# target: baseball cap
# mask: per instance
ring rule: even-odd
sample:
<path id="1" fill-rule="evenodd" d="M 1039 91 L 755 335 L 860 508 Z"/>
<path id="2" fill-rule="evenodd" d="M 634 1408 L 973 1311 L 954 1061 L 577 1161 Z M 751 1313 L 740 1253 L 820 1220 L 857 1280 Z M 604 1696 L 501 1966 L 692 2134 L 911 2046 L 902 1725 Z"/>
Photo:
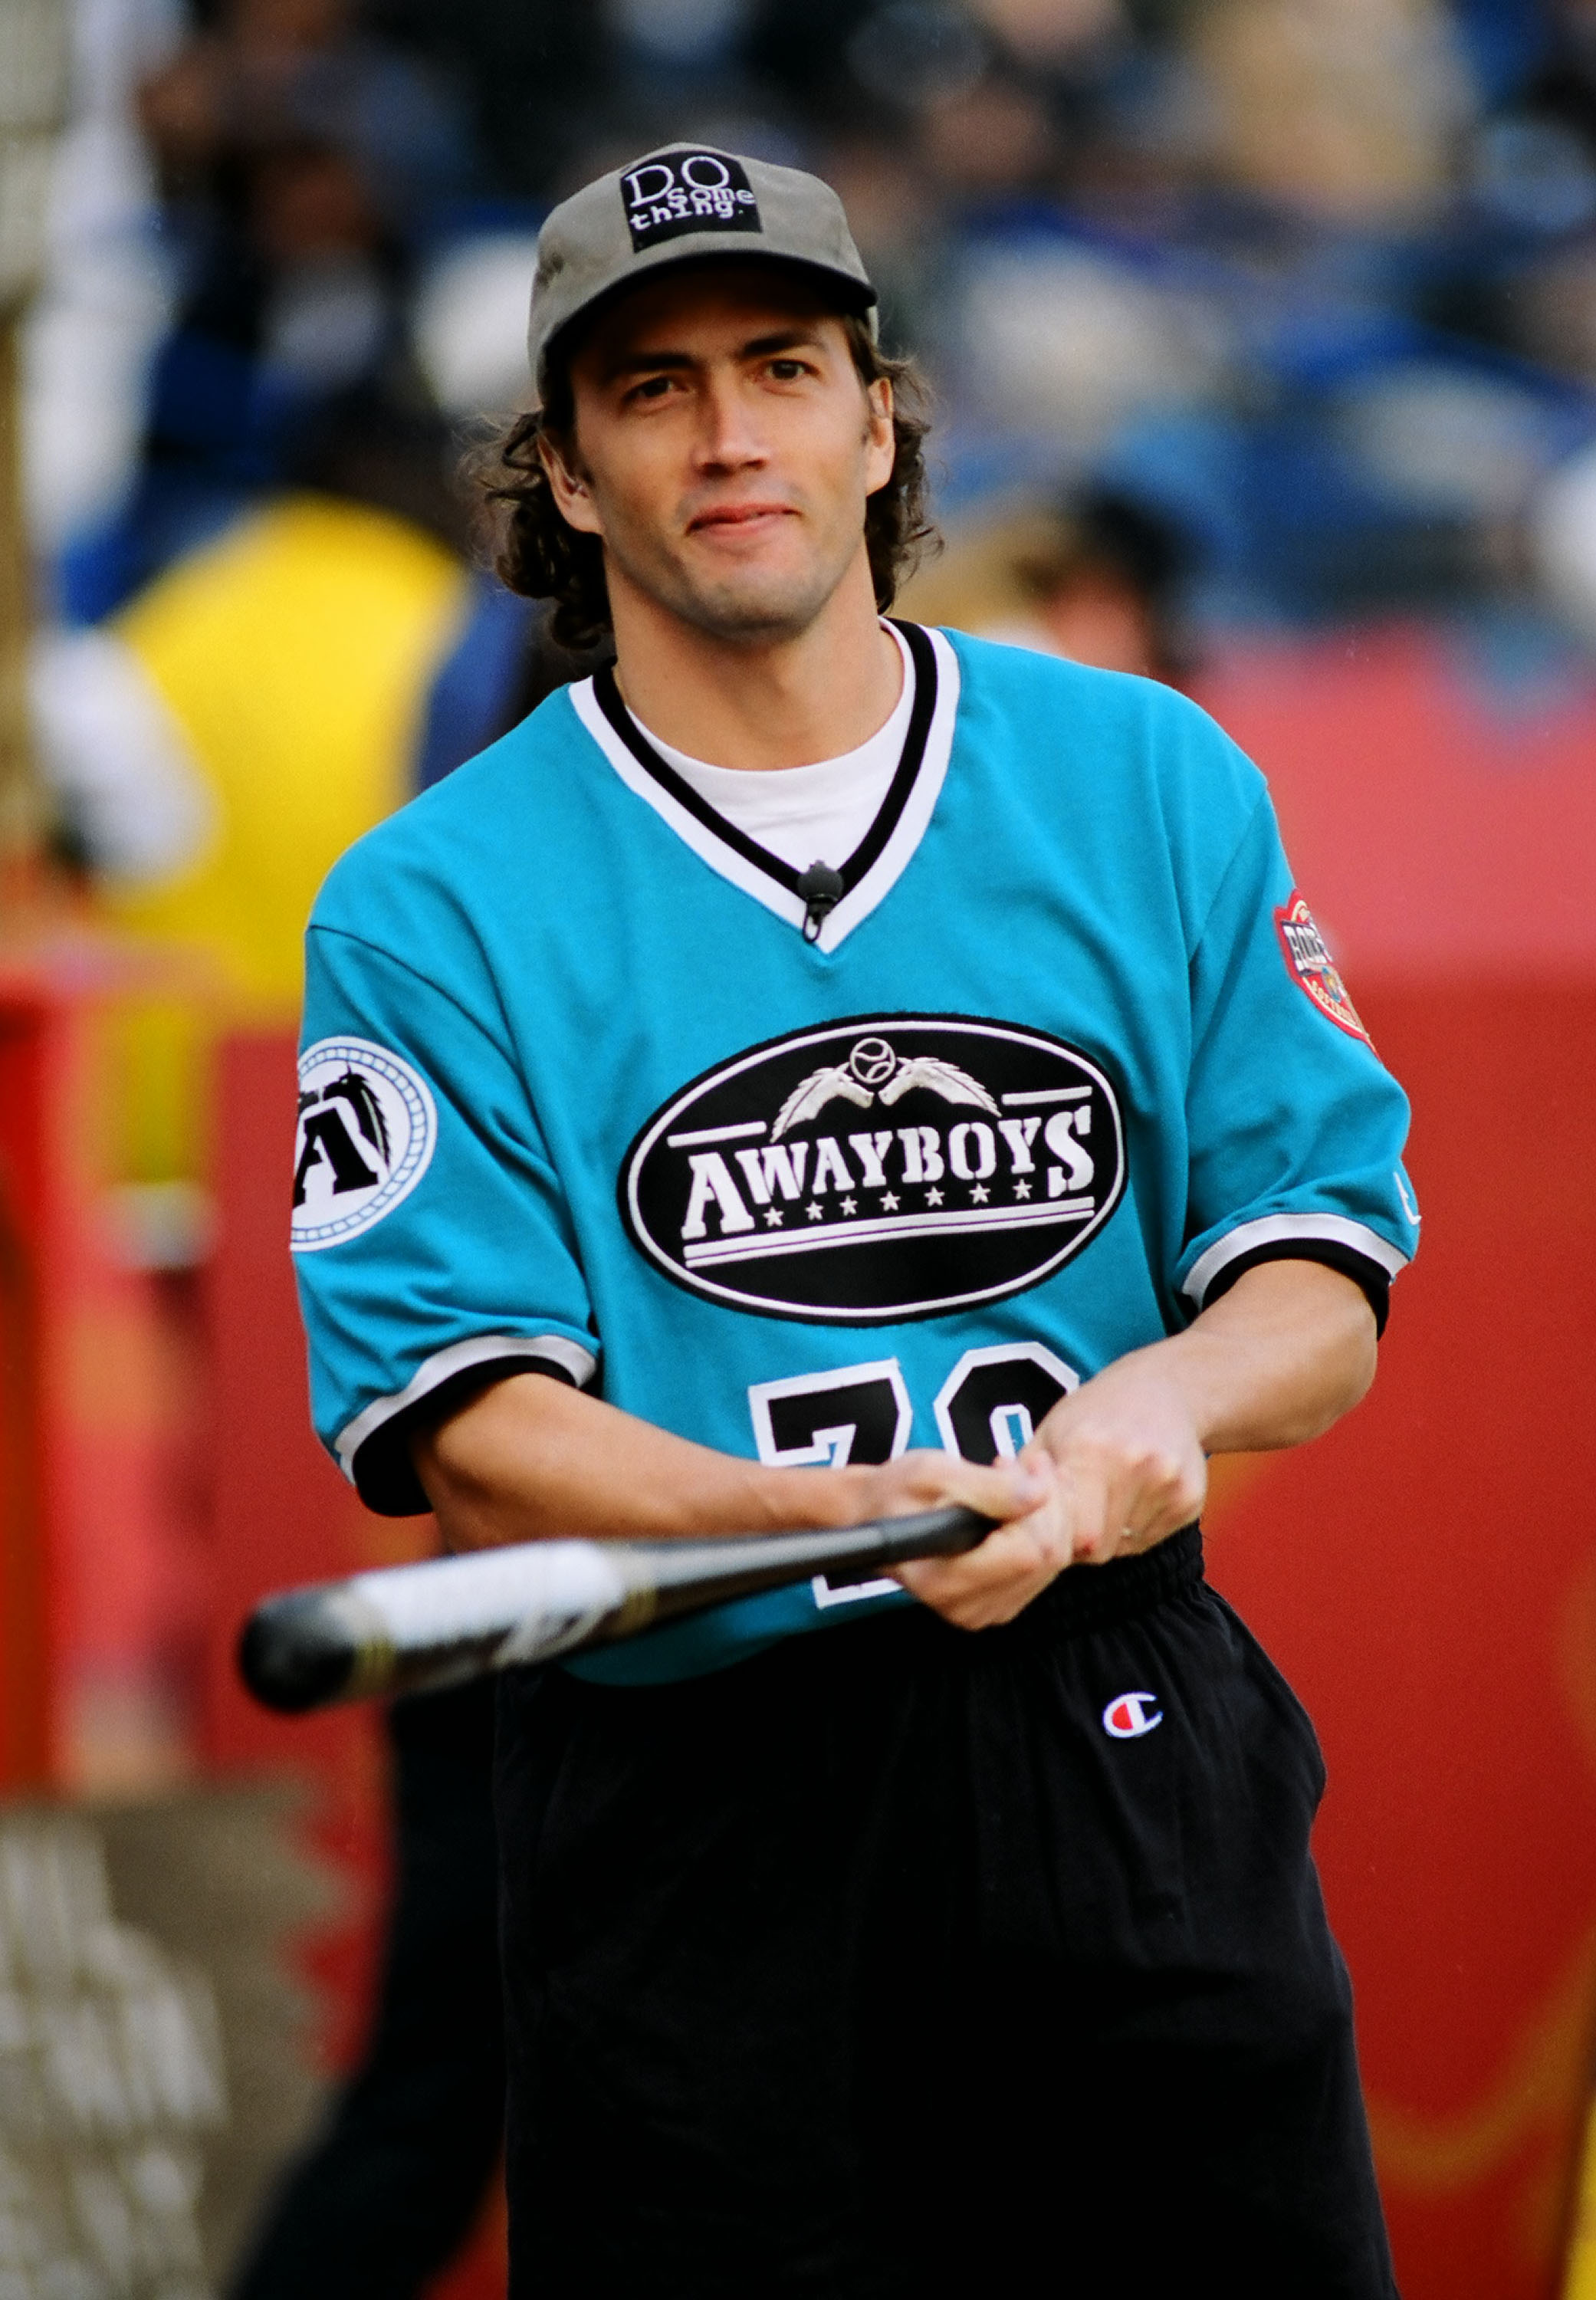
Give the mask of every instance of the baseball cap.
<path id="1" fill-rule="evenodd" d="M 552 211 L 539 234 L 528 334 L 528 354 L 539 397 L 545 390 L 549 348 L 572 321 L 616 292 L 670 267 L 710 258 L 772 260 L 819 276 L 846 310 L 867 315 L 874 334 L 877 296 L 851 234 L 842 203 L 831 187 L 809 173 L 689 143 L 678 143 L 648 154 L 584 187 Z"/>

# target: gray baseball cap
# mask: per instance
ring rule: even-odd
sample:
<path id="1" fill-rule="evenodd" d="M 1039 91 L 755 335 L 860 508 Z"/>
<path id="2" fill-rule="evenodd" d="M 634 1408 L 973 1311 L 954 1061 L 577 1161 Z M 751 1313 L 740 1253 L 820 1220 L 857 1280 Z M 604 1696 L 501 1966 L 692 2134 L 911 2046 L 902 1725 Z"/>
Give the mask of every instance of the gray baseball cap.
<path id="1" fill-rule="evenodd" d="M 528 334 L 528 355 L 539 397 L 545 392 L 549 348 L 564 330 L 601 300 L 668 267 L 707 259 L 766 259 L 804 269 L 837 293 L 840 308 L 867 315 L 875 333 L 877 296 L 854 243 L 840 198 L 827 184 L 808 173 L 692 144 L 676 144 L 644 156 L 583 188 L 551 212 L 539 234 Z"/>

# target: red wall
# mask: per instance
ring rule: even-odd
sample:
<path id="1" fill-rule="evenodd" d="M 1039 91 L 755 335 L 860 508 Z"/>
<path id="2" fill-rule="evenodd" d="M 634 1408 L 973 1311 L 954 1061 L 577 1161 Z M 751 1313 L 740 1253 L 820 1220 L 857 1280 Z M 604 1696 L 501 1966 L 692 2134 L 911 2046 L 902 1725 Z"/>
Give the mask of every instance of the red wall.
<path id="1" fill-rule="evenodd" d="M 0 981 L 0 1791 L 36 1788 L 52 1777 L 56 1752 L 57 1725 L 48 1659 L 54 1643 L 49 1562 L 60 1529 L 50 1519 L 46 1397 L 44 1263 L 59 1211 L 49 1186 L 49 1121 L 63 1058 L 65 1019 L 54 1012 L 43 986 L 15 974 Z"/>
<path id="2" fill-rule="evenodd" d="M 1377 1387 L 1358 1414 L 1305 1452 L 1225 1467 L 1210 1525 L 1211 1571 L 1276 1651 L 1316 1714 L 1332 1776 L 1318 1844 L 1327 1894 L 1358 1990 L 1366 2083 L 1405 2300 L 1546 2300 L 1557 2291 L 1569 2181 L 1596 2046 L 1596 696 L 1586 687 L 1536 695 L 1492 692 L 1441 641 L 1397 629 L 1261 652 L 1226 663 L 1202 698 L 1268 771 L 1300 883 L 1330 935 L 1363 1015 L 1415 1105 L 1410 1163 L 1426 1221 L 1418 1261 L 1397 1283 Z"/>
<path id="3" fill-rule="evenodd" d="M 1525 2300 L 1553 2291 L 1567 2183 L 1585 2092 L 1596 1992 L 1596 1211 L 1590 1146 L 1596 1138 L 1596 993 L 1475 987 L 1437 995 L 1358 986 L 1361 1011 L 1416 1104 L 1411 1162 L 1426 1218 L 1421 1256 L 1398 1284 L 1377 1385 L 1365 1406 L 1316 1446 L 1260 1464 L 1212 1522 L 1209 1571 L 1279 1658 L 1316 1717 L 1331 1776 L 1318 1844 L 1329 1904 L 1357 1987 L 1366 2083 L 1405 2300 Z"/>

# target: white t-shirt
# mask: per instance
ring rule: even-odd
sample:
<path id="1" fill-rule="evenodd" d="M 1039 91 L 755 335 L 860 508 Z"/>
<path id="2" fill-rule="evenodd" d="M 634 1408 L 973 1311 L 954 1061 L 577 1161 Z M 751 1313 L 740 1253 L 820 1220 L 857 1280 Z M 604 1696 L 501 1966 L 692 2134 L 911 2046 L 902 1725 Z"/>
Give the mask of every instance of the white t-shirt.
<path id="1" fill-rule="evenodd" d="M 801 871 L 818 860 L 839 868 L 860 844 L 880 808 L 895 773 L 903 747 L 914 696 L 914 672 L 905 640 L 888 624 L 903 660 L 901 696 L 887 721 L 866 743 L 840 757 L 786 769 L 753 771 L 717 766 L 689 757 L 637 722 L 659 754 L 717 812 L 775 855 Z"/>

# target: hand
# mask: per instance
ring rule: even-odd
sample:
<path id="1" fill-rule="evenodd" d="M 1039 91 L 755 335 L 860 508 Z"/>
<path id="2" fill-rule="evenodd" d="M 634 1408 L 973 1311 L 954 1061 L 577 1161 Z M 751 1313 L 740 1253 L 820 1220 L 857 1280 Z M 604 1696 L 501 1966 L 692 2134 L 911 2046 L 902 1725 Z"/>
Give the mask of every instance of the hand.
<path id="1" fill-rule="evenodd" d="M 865 1513 L 889 1517 L 958 1503 L 1002 1521 L 976 1548 L 954 1558 L 917 1561 L 896 1569 L 894 1579 L 954 1625 L 972 1630 L 1009 1621 L 1031 1602 L 1070 1560 L 1070 1549 L 1060 1500 L 1060 1485 L 1052 1456 L 1034 1446 L 1018 1459 L 985 1467 L 933 1451 L 916 1452 L 868 1473 L 872 1484 Z"/>
<path id="2" fill-rule="evenodd" d="M 1150 1548 L 1199 1516 L 1207 1492 L 1207 1460 L 1187 1393 L 1176 1375 L 1176 1360 L 1167 1346 L 1155 1346 L 1116 1362 L 1052 1408 L 1021 1459 L 1044 1451 L 1055 1466 L 1073 1562 L 1097 1564 Z"/>
<path id="3" fill-rule="evenodd" d="M 957 1627 L 977 1629 L 1011 1620 L 1071 1562 L 1097 1564 L 1151 1547 L 1199 1515 L 1206 1490 L 1207 1463 L 1185 1394 L 1155 1348 L 1119 1361 L 1058 1404 L 1018 1460 L 987 1469 L 930 1453 L 910 1454 L 875 1475 L 895 1482 L 893 1496 L 878 1504 L 883 1514 L 960 1501 L 1004 1522 L 976 1549 L 955 1558 L 918 1561 L 897 1570 L 902 1585 Z"/>

